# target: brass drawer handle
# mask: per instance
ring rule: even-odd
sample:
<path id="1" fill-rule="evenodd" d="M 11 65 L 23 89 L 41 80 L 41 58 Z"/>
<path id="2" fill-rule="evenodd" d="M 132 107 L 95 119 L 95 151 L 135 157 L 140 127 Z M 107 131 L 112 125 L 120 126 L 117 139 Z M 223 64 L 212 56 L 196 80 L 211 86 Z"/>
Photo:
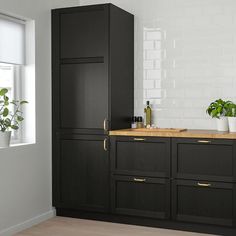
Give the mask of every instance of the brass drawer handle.
<path id="1" fill-rule="evenodd" d="M 209 183 L 198 183 L 197 185 L 201 187 L 210 187 L 212 185 Z"/>
<path id="2" fill-rule="evenodd" d="M 134 141 L 145 141 L 147 139 L 143 138 L 134 138 Z"/>
<path id="3" fill-rule="evenodd" d="M 108 122 L 107 118 L 105 118 L 103 124 L 104 131 L 108 131 Z"/>
<path id="4" fill-rule="evenodd" d="M 136 182 L 145 182 L 147 180 L 144 178 L 134 178 L 133 180 Z"/>
<path id="5" fill-rule="evenodd" d="M 199 140 L 196 142 L 201 143 L 211 143 L 211 141 L 207 140 Z"/>
<path id="6" fill-rule="evenodd" d="M 107 144 L 107 138 L 105 138 L 103 143 L 104 151 L 108 151 Z"/>

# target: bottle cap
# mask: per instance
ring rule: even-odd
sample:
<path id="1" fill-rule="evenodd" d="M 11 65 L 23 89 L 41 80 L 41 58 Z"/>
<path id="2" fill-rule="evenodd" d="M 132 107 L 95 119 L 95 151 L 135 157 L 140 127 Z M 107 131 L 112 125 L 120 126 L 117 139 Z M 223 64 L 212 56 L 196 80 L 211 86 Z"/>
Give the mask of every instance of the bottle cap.
<path id="1" fill-rule="evenodd" d="M 135 116 L 132 117 L 132 122 L 137 122 L 137 117 Z"/>
<path id="2" fill-rule="evenodd" d="M 148 101 L 145 103 L 148 105 L 151 103 Z"/>
<path id="3" fill-rule="evenodd" d="M 143 120 L 141 116 L 137 117 L 137 122 L 142 122 Z"/>

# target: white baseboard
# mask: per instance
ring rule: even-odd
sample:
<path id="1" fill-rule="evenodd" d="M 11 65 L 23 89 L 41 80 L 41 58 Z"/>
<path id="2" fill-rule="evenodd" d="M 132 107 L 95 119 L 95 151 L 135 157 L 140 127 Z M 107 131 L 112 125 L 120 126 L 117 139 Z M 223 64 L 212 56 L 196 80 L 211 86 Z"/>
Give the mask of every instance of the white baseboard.
<path id="1" fill-rule="evenodd" d="M 4 230 L 0 231 L 0 236 L 11 236 L 21 231 L 31 227 L 49 219 L 55 216 L 55 210 L 53 209 L 47 212 L 30 219 L 21 223 L 10 227 Z"/>

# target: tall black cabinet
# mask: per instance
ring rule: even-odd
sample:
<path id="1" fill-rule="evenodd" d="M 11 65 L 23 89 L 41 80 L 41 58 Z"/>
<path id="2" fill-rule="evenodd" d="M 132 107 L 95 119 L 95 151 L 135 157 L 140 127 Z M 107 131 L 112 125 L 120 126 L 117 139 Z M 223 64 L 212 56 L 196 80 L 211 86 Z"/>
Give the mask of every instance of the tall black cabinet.
<path id="1" fill-rule="evenodd" d="M 111 4 L 104 4 L 52 10 L 52 86 L 53 126 L 52 130 L 53 144 L 53 205 L 57 208 L 104 212 L 108 212 L 109 206 L 109 142 L 108 131 L 113 129 L 128 128 L 130 124 L 129 120 L 133 113 L 133 59 L 134 52 L 133 15 Z"/>

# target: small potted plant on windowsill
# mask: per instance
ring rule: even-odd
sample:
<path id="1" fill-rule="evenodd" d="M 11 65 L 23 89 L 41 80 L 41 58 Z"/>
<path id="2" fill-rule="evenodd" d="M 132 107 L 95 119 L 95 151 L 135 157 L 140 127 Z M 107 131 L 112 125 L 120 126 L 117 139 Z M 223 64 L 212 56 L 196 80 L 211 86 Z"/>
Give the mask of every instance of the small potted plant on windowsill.
<path id="1" fill-rule="evenodd" d="M 228 117 L 229 129 L 230 132 L 236 132 L 236 104 L 232 103 L 227 106 L 227 111 L 226 116 Z"/>
<path id="2" fill-rule="evenodd" d="M 22 100 L 15 100 L 9 101 L 9 97 L 7 96 L 8 90 L 9 89 L 3 88 L 0 91 L 0 147 L 9 147 L 11 136 L 11 130 L 17 130 L 19 129 L 19 125 L 24 119 L 22 115 L 23 113 L 21 110 L 21 106 L 29 102 Z M 12 112 L 9 108 L 9 106 L 13 106 Z"/>
<path id="3" fill-rule="evenodd" d="M 206 111 L 212 118 L 218 118 L 216 119 L 217 123 L 217 130 L 220 131 L 228 131 L 228 120 L 226 116 L 227 110 L 229 105 L 233 103 L 230 101 L 225 101 L 221 99 L 218 99 L 210 104 Z"/>

